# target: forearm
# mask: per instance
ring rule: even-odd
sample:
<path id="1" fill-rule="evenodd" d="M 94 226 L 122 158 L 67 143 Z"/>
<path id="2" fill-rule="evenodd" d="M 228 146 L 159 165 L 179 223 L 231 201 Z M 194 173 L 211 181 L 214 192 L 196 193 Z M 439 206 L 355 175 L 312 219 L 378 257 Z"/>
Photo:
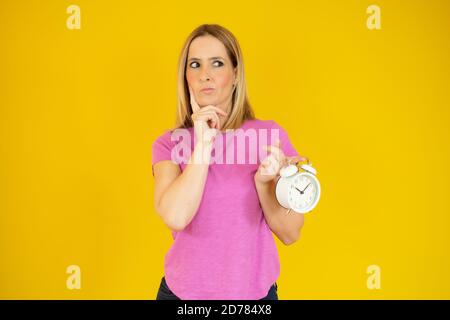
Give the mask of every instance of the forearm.
<path id="1" fill-rule="evenodd" d="M 275 194 L 276 181 L 275 180 L 265 183 L 261 183 L 255 180 L 255 183 L 258 195 L 265 218 L 270 228 L 279 239 L 285 244 L 290 244 L 294 242 L 299 238 L 301 229 L 304 221 L 304 216 L 301 214 L 296 214 L 291 212 L 287 213 L 288 210 L 280 205 L 277 200 Z"/>
<path id="2" fill-rule="evenodd" d="M 212 148 L 212 144 L 205 144 L 197 143 L 192 154 L 190 159 L 182 173 L 177 177 L 164 193 L 160 200 L 159 210 L 164 213 L 163 218 L 168 226 L 173 229 L 179 231 L 185 228 L 193 219 L 197 211 L 201 201 L 207 177 Z"/>

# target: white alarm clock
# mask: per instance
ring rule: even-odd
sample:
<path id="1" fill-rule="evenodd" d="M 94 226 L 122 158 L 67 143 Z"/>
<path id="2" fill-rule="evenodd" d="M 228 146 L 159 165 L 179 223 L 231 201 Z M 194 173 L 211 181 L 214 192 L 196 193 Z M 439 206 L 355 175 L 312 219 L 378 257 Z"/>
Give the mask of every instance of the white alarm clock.
<path id="1" fill-rule="evenodd" d="M 319 201 L 321 189 L 319 181 L 316 176 L 317 172 L 309 162 L 307 157 L 307 164 L 298 165 L 289 164 L 280 170 L 280 176 L 276 184 L 276 197 L 281 206 L 285 207 L 287 209 L 303 214 L 312 211 Z"/>

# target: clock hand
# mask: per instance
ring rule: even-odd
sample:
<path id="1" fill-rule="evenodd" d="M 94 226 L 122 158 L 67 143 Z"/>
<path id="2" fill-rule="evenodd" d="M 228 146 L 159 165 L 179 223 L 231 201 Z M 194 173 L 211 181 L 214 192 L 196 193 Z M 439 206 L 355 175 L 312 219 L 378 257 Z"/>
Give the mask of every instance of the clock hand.
<path id="1" fill-rule="evenodd" d="M 304 192 L 300 190 L 296 187 L 295 186 L 296 191 L 297 189 L 302 195 Z"/>
<path id="2" fill-rule="evenodd" d="M 311 183 L 309 183 L 302 192 L 302 195 L 303 193 L 308 187 Z"/>

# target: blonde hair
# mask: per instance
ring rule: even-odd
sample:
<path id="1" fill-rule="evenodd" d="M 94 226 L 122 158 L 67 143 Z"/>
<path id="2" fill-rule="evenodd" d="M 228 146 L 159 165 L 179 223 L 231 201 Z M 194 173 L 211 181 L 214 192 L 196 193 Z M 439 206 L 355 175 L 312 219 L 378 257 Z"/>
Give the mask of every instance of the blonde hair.
<path id="1" fill-rule="evenodd" d="M 193 30 L 184 43 L 181 53 L 179 57 L 178 68 L 177 97 L 177 105 L 176 128 L 184 128 L 193 127 L 193 122 L 191 117 L 192 109 L 190 102 L 189 90 L 186 75 L 186 71 L 187 59 L 190 45 L 195 38 L 206 35 L 210 35 L 222 42 L 225 47 L 233 66 L 237 68 L 236 77 L 237 82 L 232 94 L 232 103 L 231 112 L 227 120 L 220 130 L 232 129 L 236 129 L 240 127 L 245 120 L 251 119 L 255 118 L 254 114 L 248 99 L 244 68 L 243 58 L 240 47 L 236 38 L 228 29 L 216 24 L 203 24 Z"/>

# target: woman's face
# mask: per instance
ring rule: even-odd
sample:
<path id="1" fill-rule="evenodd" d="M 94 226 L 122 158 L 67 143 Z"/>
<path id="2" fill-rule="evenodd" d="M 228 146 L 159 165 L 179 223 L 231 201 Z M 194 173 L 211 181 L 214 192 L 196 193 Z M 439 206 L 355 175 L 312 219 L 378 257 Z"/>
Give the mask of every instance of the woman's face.
<path id="1" fill-rule="evenodd" d="M 196 37 L 191 43 L 188 54 L 187 61 L 186 76 L 188 84 L 192 89 L 196 100 L 200 107 L 211 105 L 218 107 L 227 112 L 230 112 L 233 87 L 236 74 L 236 68 L 233 68 L 232 62 L 229 58 L 224 45 L 216 38 L 209 35 Z M 210 90 L 202 90 L 206 88 L 213 88 Z"/>

